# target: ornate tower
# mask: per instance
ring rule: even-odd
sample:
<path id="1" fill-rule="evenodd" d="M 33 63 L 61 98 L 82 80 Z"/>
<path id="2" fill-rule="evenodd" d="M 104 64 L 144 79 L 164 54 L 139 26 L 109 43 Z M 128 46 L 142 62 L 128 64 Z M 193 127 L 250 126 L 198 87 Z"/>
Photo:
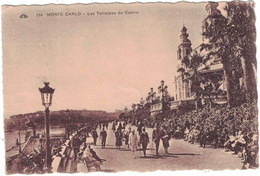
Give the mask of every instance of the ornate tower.
<path id="1" fill-rule="evenodd" d="M 192 50 L 191 45 L 192 45 L 190 40 L 188 38 L 189 34 L 187 33 L 187 29 L 184 25 L 181 31 L 180 39 L 181 43 L 178 47 L 177 56 L 177 61 L 178 63 L 177 68 L 183 67 L 183 65 L 181 63 L 182 59 L 190 54 Z"/>
<path id="2" fill-rule="evenodd" d="M 192 45 L 190 40 L 188 39 L 189 35 L 187 32 L 187 29 L 184 25 L 181 31 L 180 40 L 181 44 L 178 46 L 177 55 L 177 70 L 180 68 L 185 68 L 185 65 L 182 64 L 182 61 L 184 57 L 188 56 L 191 52 L 192 50 L 191 45 Z M 177 73 L 174 80 L 175 87 L 174 85 L 175 91 L 175 100 L 182 100 L 191 97 L 190 85 L 190 81 L 184 81 L 182 78 L 182 77 L 181 73 L 177 72 Z"/>

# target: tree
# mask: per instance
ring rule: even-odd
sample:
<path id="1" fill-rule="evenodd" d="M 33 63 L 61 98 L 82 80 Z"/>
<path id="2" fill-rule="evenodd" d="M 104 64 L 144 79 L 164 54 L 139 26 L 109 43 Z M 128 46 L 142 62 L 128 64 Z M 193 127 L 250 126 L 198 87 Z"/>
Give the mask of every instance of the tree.
<path id="1" fill-rule="evenodd" d="M 201 56 L 195 49 L 190 55 L 183 58 L 182 63 L 184 67 L 179 68 L 176 72 L 180 72 L 183 80 L 186 81 L 190 80 L 191 82 L 191 93 L 192 91 L 195 95 L 195 101 L 196 111 L 198 108 L 198 102 L 199 98 L 201 95 L 203 90 L 201 86 L 201 84 L 205 84 L 205 80 L 202 74 L 198 70 L 201 65 L 202 65 L 203 61 L 203 56 Z"/>
<path id="2" fill-rule="evenodd" d="M 227 96 L 229 108 L 230 107 L 238 105 L 238 103 L 243 102 L 243 92 L 239 84 L 239 80 L 241 71 L 243 70 L 243 81 L 247 96 L 250 101 L 256 97 L 256 85 L 254 77 L 253 79 L 254 73 L 253 68 L 255 61 L 255 38 L 254 15 L 251 3 L 243 2 L 227 2 L 226 6 L 223 10 L 227 13 L 225 17 L 217 8 L 218 4 L 219 3 L 211 2 L 206 6 L 209 14 L 204 21 L 204 30 L 202 34 L 208 41 L 200 46 L 202 46 L 201 50 L 206 50 L 210 51 L 208 57 L 214 56 L 220 58 L 223 65 L 224 75 L 227 91 Z M 252 88 L 249 88 L 251 84 Z"/>
<path id="3" fill-rule="evenodd" d="M 150 92 L 148 92 L 148 95 L 146 99 L 146 103 L 145 107 L 150 108 L 150 106 L 154 101 L 156 96 L 156 92 L 153 91 L 153 88 L 150 88 Z"/>
<path id="4" fill-rule="evenodd" d="M 138 109 L 140 109 L 144 108 L 144 101 L 142 97 L 140 100 L 140 103 L 138 105 Z"/>
<path id="5" fill-rule="evenodd" d="M 128 113 L 128 108 L 129 107 L 125 106 L 124 111 L 126 113 Z"/>
<path id="6" fill-rule="evenodd" d="M 257 95 L 256 84 L 256 79 L 254 71 L 254 68 L 256 68 L 256 47 L 255 43 L 256 39 L 255 18 L 253 7 L 253 3 L 245 2 L 227 2 L 225 9 L 227 13 L 227 17 L 230 21 L 229 28 L 230 34 L 234 34 L 234 41 L 237 45 L 236 58 L 240 58 L 241 64 L 243 71 L 243 78 L 244 86 L 248 102 L 253 100 L 256 99 Z"/>

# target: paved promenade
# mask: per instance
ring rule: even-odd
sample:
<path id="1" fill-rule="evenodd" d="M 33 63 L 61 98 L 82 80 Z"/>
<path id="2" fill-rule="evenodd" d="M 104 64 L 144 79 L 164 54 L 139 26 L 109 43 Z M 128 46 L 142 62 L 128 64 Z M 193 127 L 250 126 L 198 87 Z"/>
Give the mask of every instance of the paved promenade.
<path id="1" fill-rule="evenodd" d="M 100 157 L 106 159 L 101 166 L 101 170 L 107 172 L 134 171 L 139 171 L 143 172 L 147 171 L 164 170 L 189 170 L 196 169 L 201 170 L 208 169 L 213 170 L 236 169 L 241 169 L 242 164 L 240 159 L 237 155 L 233 155 L 229 153 L 224 152 L 224 149 L 202 148 L 197 144 L 191 144 L 187 142 L 182 139 L 170 139 L 169 155 L 164 155 L 164 150 L 161 141 L 159 151 L 160 157 L 155 156 L 155 144 L 153 144 L 151 139 L 152 129 L 147 128 L 147 132 L 149 133 L 150 141 L 148 148 L 147 155 L 145 159 L 141 150 L 136 151 L 137 158 L 132 158 L 132 152 L 128 149 L 126 145 L 122 146 L 121 150 L 116 149 L 115 144 L 115 136 L 112 130 L 110 125 L 107 131 L 108 132 L 107 143 L 106 149 L 101 149 L 101 142 L 102 141 L 98 140 L 98 145 L 92 147 Z M 89 172 L 83 163 L 77 163 L 77 172 Z"/>

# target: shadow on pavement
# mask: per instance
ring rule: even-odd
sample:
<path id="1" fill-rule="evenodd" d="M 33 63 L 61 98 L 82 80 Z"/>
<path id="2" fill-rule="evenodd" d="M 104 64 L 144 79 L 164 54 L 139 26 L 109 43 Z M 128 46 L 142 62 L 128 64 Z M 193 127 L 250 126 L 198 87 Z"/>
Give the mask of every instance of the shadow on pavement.
<path id="1" fill-rule="evenodd" d="M 156 150 L 152 148 L 147 148 L 146 151 L 150 150 L 148 151 L 152 150 Z M 138 148 L 137 151 L 143 151 L 143 149 L 142 148 Z"/>
<path id="2" fill-rule="evenodd" d="M 114 149 L 119 150 L 116 148 L 110 147 L 107 147 L 103 148 L 94 148 L 97 149 L 102 149 L 100 150 L 105 149 L 103 150 L 108 149 Z"/>
<path id="3" fill-rule="evenodd" d="M 104 172 L 112 172 L 112 173 L 116 171 L 109 169 L 102 169 L 99 171 Z"/>
<path id="4" fill-rule="evenodd" d="M 132 151 L 130 149 L 122 148 L 121 147 L 120 151 Z"/>
<path id="5" fill-rule="evenodd" d="M 147 148 L 147 150 L 156 150 L 152 148 L 151 148 Z"/>
<path id="6" fill-rule="evenodd" d="M 199 155 L 201 154 L 191 153 L 170 153 L 167 155 L 189 155 L 192 156 Z"/>
<path id="7" fill-rule="evenodd" d="M 171 153 L 167 154 L 160 155 L 163 157 L 170 157 L 177 158 L 179 157 L 173 154 L 169 154 Z"/>
<path id="8" fill-rule="evenodd" d="M 160 155 L 149 155 L 145 157 L 143 156 L 139 157 L 142 159 L 166 159 L 162 157 L 164 156 Z"/>
<path id="9" fill-rule="evenodd" d="M 104 146 L 113 146 L 115 145 L 111 145 L 107 144 Z M 97 144 L 96 146 L 102 147 L 102 145 Z M 94 145 L 93 144 L 93 146 L 94 146 Z"/>

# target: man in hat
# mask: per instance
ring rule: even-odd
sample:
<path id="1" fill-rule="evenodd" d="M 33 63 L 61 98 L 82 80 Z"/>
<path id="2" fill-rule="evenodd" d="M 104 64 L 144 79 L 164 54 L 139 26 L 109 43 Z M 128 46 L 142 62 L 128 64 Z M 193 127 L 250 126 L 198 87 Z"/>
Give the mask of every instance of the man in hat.
<path id="1" fill-rule="evenodd" d="M 143 152 L 145 158 L 146 156 L 146 151 L 149 141 L 149 137 L 147 131 L 146 133 L 144 126 L 142 129 L 142 133 L 140 135 L 140 143 L 142 146 L 142 148 Z"/>
<path id="2" fill-rule="evenodd" d="M 93 142 L 94 146 L 96 146 L 96 144 L 98 136 L 96 129 L 95 128 L 92 132 Z"/>
<path id="3" fill-rule="evenodd" d="M 157 122 L 156 127 L 153 131 L 152 136 L 153 141 L 155 142 L 156 148 L 156 155 L 159 155 L 158 150 L 159 152 L 159 147 L 161 136 L 161 132 L 159 124 Z"/>
<path id="4" fill-rule="evenodd" d="M 105 148 L 107 135 L 107 131 L 106 133 L 104 126 L 101 132 L 100 131 L 100 136 L 101 140 L 102 148 Z"/>

